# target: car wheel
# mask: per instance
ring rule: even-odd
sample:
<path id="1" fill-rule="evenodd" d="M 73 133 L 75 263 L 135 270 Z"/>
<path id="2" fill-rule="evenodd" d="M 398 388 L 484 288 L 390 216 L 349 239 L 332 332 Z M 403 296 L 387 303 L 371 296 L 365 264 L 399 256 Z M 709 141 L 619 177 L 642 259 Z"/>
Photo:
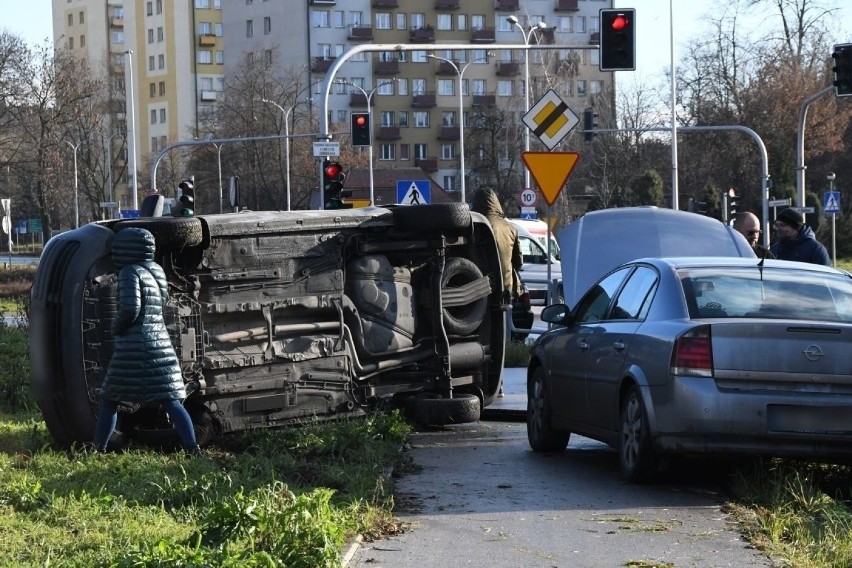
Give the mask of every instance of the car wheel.
<path id="1" fill-rule="evenodd" d="M 554 429 L 551 424 L 551 418 L 552 412 L 545 382 L 544 368 L 539 367 L 534 370 L 528 385 L 527 400 L 527 431 L 530 447 L 537 452 L 553 452 L 565 450 L 570 440 L 570 432 L 562 431 Z"/>
<path id="2" fill-rule="evenodd" d="M 116 222 L 113 226 L 115 233 L 124 228 L 132 227 L 143 228 L 151 232 L 155 238 L 157 248 L 163 250 L 180 250 L 186 247 L 200 245 L 203 240 L 203 232 L 201 222 L 197 217 L 153 217 L 149 218 L 127 219 Z"/>
<path id="3" fill-rule="evenodd" d="M 481 413 L 481 401 L 476 395 L 468 393 L 457 393 L 451 398 L 433 398 L 426 396 L 418 396 L 407 399 L 405 403 L 406 416 L 413 422 L 424 425 L 440 425 L 469 423 L 478 421 Z"/>
<path id="4" fill-rule="evenodd" d="M 445 307 L 443 311 L 443 321 L 447 332 L 451 334 L 464 335 L 470 335 L 481 325 L 487 311 L 487 298 L 478 298 L 467 303 Z M 474 262 L 462 257 L 455 257 L 447 259 L 442 278 L 441 287 L 443 291 L 459 286 L 466 285 L 483 277 L 482 273 Z"/>
<path id="5" fill-rule="evenodd" d="M 448 203 L 446 204 L 435 204 L 415 206 L 402 206 L 394 209 L 394 222 L 397 227 L 411 231 L 428 231 L 455 230 L 467 228 L 471 225 L 471 215 L 468 206 L 462 203 Z"/>
<path id="6" fill-rule="evenodd" d="M 619 453 L 621 473 L 625 480 L 632 483 L 649 481 L 652 474 L 658 471 L 660 463 L 659 458 L 651 444 L 646 411 L 638 386 L 632 386 L 628 391 L 623 403 L 621 411 L 621 429 L 619 441 Z"/>

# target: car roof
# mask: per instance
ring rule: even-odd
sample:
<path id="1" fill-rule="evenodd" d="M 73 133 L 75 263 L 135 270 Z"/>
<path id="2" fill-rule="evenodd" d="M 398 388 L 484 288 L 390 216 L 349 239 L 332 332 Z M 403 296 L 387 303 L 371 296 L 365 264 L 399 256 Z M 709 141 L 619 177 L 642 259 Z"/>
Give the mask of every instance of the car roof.
<path id="1" fill-rule="evenodd" d="M 725 268 L 756 267 L 762 264 L 763 268 L 781 268 L 785 270 L 803 270 L 835 274 L 850 275 L 845 271 L 829 266 L 803 262 L 767 259 L 762 262 L 758 258 L 728 257 L 699 257 L 692 256 L 688 257 L 677 257 L 636 259 L 635 262 L 665 263 L 675 269 L 688 268 Z"/>
<path id="2" fill-rule="evenodd" d="M 692 257 L 736 257 L 756 260 L 756 256 L 744 237 L 732 228 L 715 219 L 690 212 L 647 206 L 607 209 L 587 213 L 558 232 L 558 239 L 562 260 L 563 291 L 566 305 L 573 306 L 593 283 L 619 265 L 639 258 Z"/>

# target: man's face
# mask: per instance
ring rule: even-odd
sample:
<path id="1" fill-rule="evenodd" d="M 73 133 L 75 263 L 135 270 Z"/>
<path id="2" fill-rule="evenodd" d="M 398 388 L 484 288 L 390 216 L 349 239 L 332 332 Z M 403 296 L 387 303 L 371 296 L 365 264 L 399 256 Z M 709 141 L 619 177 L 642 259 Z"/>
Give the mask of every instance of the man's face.
<path id="1" fill-rule="evenodd" d="M 781 239 L 791 239 L 796 237 L 798 233 L 798 229 L 780 220 L 776 220 L 773 226 L 777 235 Z"/>
<path id="2" fill-rule="evenodd" d="M 753 246 L 758 242 L 761 232 L 758 220 L 752 217 L 744 219 L 738 229 L 745 237 L 751 246 Z"/>

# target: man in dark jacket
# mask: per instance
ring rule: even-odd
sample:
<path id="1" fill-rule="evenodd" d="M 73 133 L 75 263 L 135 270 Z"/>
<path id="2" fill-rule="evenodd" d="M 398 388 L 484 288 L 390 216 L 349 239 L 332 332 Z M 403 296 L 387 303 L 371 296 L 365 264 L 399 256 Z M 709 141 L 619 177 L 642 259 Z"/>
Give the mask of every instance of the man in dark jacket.
<path id="1" fill-rule="evenodd" d="M 772 244 L 770 249 L 777 259 L 783 260 L 805 262 L 826 265 L 831 265 L 832 263 L 825 247 L 817 240 L 813 231 L 805 222 L 803 215 L 794 208 L 786 208 L 777 215 L 774 227 L 777 236 L 779 240 Z"/>
<path id="2" fill-rule="evenodd" d="M 760 228 L 760 221 L 754 213 L 748 212 L 742 212 L 737 214 L 733 225 L 734 229 L 741 233 L 746 239 L 758 258 L 766 258 L 771 259 L 776 258 L 769 249 L 758 242 L 762 231 Z"/>
<path id="3" fill-rule="evenodd" d="M 118 273 L 118 294 L 115 318 L 113 322 L 114 349 L 100 393 L 100 408 L 93 440 L 98 451 L 106 451 L 110 437 L 116 427 L 118 402 L 146 404 L 158 403 L 163 406 L 178 434 L 185 450 L 198 454 L 199 450 L 191 418 L 182 403 L 186 393 L 179 363 L 163 318 L 163 308 L 168 300 L 167 280 L 163 269 L 154 262 L 155 240 L 150 232 L 141 228 L 124 228 L 114 236 L 112 246 L 112 262 Z"/>

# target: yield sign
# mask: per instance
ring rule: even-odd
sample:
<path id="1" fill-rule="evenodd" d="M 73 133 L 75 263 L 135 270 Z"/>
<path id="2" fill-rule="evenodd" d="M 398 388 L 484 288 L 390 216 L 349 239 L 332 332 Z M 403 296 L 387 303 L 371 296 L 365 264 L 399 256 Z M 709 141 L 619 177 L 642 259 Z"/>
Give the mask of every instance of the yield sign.
<path id="1" fill-rule="evenodd" d="M 579 159 L 579 154 L 575 152 L 522 152 L 522 158 L 539 187 L 542 195 L 547 203 L 552 206 L 562 190 Z"/>

